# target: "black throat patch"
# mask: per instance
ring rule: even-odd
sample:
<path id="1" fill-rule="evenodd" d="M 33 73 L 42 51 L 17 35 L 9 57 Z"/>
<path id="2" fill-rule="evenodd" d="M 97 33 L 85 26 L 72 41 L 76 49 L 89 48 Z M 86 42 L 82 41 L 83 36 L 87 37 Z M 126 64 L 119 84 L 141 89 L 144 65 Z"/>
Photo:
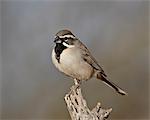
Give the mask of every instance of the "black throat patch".
<path id="1" fill-rule="evenodd" d="M 58 62 L 59 64 L 60 62 L 60 55 L 64 49 L 68 48 L 61 43 L 56 43 L 55 50 L 56 56 L 55 56 Z"/>

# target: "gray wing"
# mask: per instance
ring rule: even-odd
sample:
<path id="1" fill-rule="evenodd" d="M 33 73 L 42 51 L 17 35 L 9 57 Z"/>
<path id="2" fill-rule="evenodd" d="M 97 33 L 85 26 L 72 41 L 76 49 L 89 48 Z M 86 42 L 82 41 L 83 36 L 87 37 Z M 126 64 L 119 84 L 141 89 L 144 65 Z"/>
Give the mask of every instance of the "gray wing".
<path id="1" fill-rule="evenodd" d="M 92 56 L 90 52 L 87 48 L 82 42 L 78 41 L 78 46 L 81 50 L 82 52 L 82 56 L 83 60 L 84 60 L 88 63 L 93 67 L 95 68 L 93 69 L 99 70 L 101 73 L 102 74 L 106 77 L 107 76 L 102 68 L 98 63 L 94 57 Z"/>

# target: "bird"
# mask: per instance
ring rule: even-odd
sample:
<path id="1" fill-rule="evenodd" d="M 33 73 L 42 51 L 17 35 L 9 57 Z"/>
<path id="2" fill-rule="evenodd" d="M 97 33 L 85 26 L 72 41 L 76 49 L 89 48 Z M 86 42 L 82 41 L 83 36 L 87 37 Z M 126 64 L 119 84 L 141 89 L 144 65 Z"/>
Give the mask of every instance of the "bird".
<path id="1" fill-rule="evenodd" d="M 126 93 L 124 90 L 114 83 L 112 81 L 108 80 L 107 76 L 102 68 L 85 45 L 69 30 L 67 29 L 61 29 L 63 30 L 59 30 L 54 37 L 54 41 L 55 45 L 53 48 L 52 53 L 52 61 L 56 68 L 61 72 L 70 77 L 79 81 L 83 81 L 91 79 L 93 77 L 94 77 L 100 80 L 107 85 L 113 89 L 118 93 L 121 95 L 127 95 L 127 91 Z"/>

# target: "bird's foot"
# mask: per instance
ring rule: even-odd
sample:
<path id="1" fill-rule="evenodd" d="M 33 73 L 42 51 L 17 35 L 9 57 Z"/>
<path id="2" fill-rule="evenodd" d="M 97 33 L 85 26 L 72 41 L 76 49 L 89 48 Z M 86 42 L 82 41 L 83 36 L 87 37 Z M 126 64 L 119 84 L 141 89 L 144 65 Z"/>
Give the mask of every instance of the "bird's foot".
<path id="1" fill-rule="evenodd" d="M 75 85 L 79 85 L 83 82 L 81 80 L 75 79 L 74 78 L 74 83 Z"/>

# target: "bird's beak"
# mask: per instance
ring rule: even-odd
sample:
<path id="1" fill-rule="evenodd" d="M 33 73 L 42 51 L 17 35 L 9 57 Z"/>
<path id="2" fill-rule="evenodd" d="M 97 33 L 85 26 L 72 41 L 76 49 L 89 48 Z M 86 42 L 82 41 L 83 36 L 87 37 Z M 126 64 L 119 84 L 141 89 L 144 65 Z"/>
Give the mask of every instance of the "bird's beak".
<path id="1" fill-rule="evenodd" d="M 54 42 L 57 43 L 61 43 L 63 41 L 57 36 L 55 36 L 55 38 Z"/>

